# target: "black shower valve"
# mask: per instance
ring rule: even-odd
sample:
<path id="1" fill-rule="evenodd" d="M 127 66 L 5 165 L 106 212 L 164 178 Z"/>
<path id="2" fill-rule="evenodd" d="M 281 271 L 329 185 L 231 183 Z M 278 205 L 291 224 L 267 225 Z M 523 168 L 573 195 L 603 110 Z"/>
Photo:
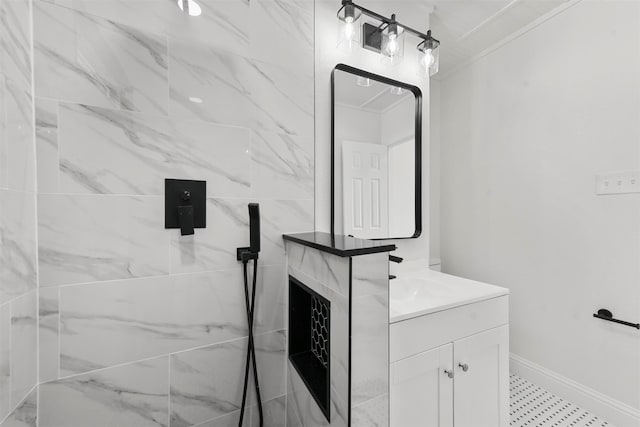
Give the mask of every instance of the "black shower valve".
<path id="1" fill-rule="evenodd" d="M 206 181 L 181 180 L 173 179 L 165 179 L 165 229 L 179 228 L 182 236 L 195 234 L 195 228 L 206 228 Z"/>

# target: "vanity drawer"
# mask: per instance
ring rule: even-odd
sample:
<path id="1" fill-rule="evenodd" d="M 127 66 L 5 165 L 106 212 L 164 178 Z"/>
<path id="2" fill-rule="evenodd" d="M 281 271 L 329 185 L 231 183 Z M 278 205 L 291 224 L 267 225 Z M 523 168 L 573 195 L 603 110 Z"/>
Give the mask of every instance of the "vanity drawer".
<path id="1" fill-rule="evenodd" d="M 508 295 L 495 298 L 453 308 L 390 324 L 390 361 L 393 362 L 483 331 L 503 325 L 508 324 Z"/>

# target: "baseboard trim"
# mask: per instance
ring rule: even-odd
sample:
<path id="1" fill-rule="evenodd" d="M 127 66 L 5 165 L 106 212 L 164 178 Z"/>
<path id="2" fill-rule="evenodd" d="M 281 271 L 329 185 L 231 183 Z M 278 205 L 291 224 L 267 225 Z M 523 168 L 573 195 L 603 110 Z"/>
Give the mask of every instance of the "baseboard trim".
<path id="1" fill-rule="evenodd" d="M 511 372 L 528 380 L 602 418 L 616 427 L 640 427 L 640 410 L 619 401 L 536 364 L 515 354 L 511 353 L 510 358 L 510 368 Z"/>

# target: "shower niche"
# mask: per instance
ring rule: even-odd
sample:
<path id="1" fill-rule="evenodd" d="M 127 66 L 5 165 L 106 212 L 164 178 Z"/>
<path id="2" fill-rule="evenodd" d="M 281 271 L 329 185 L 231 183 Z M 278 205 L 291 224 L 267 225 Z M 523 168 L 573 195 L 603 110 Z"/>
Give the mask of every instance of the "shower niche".
<path id="1" fill-rule="evenodd" d="M 288 353 L 290 362 L 297 372 L 327 420 L 330 420 L 330 352 L 331 338 L 330 334 L 331 310 L 331 302 L 308 287 L 294 277 L 289 276 L 289 342 Z"/>

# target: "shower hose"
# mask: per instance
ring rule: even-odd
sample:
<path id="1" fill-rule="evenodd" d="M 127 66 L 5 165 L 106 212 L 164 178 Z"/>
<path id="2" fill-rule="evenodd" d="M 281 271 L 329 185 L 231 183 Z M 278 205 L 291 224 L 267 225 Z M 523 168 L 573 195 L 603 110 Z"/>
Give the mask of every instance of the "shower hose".
<path id="1" fill-rule="evenodd" d="M 248 267 L 249 259 L 243 260 L 245 298 L 248 326 L 248 344 L 245 370 L 244 385 L 239 422 L 239 427 L 243 427 L 243 423 L 247 400 L 249 378 L 251 369 L 253 367 L 253 372 L 259 417 L 259 427 L 263 427 L 263 412 L 257 368 L 255 352 L 253 328 L 255 308 L 256 285 L 258 272 L 258 261 L 257 256 L 253 258 L 253 276 L 251 294 L 251 298 L 250 295 L 248 273 Z"/>

